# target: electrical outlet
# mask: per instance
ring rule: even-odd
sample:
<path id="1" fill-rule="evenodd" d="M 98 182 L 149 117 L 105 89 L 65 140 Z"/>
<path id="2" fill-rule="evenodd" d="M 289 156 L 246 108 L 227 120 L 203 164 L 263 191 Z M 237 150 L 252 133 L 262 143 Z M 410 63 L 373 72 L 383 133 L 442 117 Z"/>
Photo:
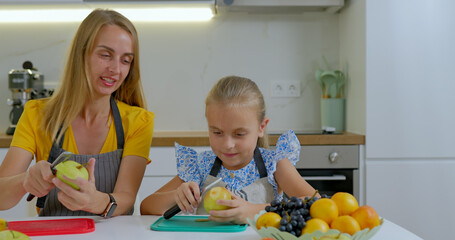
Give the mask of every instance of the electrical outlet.
<path id="1" fill-rule="evenodd" d="M 284 94 L 288 97 L 300 97 L 300 82 L 298 81 L 288 81 L 285 90 L 286 90 L 286 94 Z"/>
<path id="2" fill-rule="evenodd" d="M 274 97 L 285 97 L 285 91 L 286 91 L 284 82 L 274 81 L 272 81 L 271 84 L 271 96 Z"/>
<path id="3" fill-rule="evenodd" d="M 300 82 L 298 81 L 272 81 L 270 86 L 271 88 L 271 96 L 274 97 L 300 97 Z"/>

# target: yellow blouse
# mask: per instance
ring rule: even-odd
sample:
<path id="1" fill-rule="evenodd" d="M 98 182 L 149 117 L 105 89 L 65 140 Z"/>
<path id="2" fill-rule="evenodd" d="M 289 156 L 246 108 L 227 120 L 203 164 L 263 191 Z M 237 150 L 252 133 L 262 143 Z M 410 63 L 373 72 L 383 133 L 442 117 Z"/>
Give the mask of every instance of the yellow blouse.
<path id="1" fill-rule="evenodd" d="M 24 110 L 18 123 L 10 146 L 19 147 L 33 153 L 37 161 L 43 160 L 47 160 L 52 146 L 51 138 L 40 128 L 42 110 L 46 101 L 42 99 L 28 101 L 25 105 Z M 152 140 L 154 122 L 154 113 L 138 107 L 134 107 L 122 102 L 117 101 L 117 103 L 121 117 L 124 130 L 125 140 L 123 156 L 133 155 L 146 158 L 150 164 L 149 154 Z M 117 140 L 115 126 L 112 121 L 106 140 L 99 154 L 117 150 Z M 71 126 L 70 126 L 65 133 L 63 144 L 63 149 L 79 155 L 78 151 Z"/>

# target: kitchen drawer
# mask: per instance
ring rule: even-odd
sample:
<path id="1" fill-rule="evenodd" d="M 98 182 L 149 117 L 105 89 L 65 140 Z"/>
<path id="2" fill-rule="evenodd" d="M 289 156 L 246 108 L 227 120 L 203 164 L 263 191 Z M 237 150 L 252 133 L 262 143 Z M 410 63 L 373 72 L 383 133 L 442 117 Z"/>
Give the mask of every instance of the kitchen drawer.
<path id="1" fill-rule="evenodd" d="M 336 168 L 355 169 L 359 168 L 359 145 L 325 145 L 321 146 L 301 146 L 300 160 L 296 164 L 296 168 L 310 169 L 331 168 Z"/>

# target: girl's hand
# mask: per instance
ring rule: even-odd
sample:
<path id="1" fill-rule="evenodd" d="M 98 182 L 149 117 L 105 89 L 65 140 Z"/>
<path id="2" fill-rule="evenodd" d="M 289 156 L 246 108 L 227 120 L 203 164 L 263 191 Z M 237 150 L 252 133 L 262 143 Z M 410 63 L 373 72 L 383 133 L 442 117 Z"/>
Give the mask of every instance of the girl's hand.
<path id="1" fill-rule="evenodd" d="M 261 210 L 265 209 L 265 204 L 252 204 L 237 196 L 231 192 L 232 200 L 217 200 L 217 204 L 231 207 L 230 209 L 224 210 L 211 210 L 209 214 L 210 214 L 209 219 L 218 222 L 231 222 L 235 224 L 247 224 L 247 218 L 254 219 L 255 214 L 256 214 Z"/>
<path id="2" fill-rule="evenodd" d="M 64 176 L 63 177 L 70 181 L 72 181 L 80 187 L 79 191 L 74 189 L 69 185 L 57 178 L 52 179 L 55 186 L 59 188 L 58 197 L 59 201 L 68 209 L 74 211 L 81 210 L 89 212 L 96 213 L 92 208 L 96 207 L 97 201 L 102 193 L 97 190 L 95 184 L 95 178 L 94 174 L 95 162 L 96 162 L 95 158 L 91 158 L 88 163 L 87 167 L 89 174 L 89 179 L 87 180 L 78 177 L 75 180 L 69 179 Z"/>
<path id="3" fill-rule="evenodd" d="M 174 199 L 181 210 L 181 211 L 186 213 L 187 212 L 194 213 L 194 208 L 197 208 L 201 199 L 199 186 L 197 183 L 193 182 L 186 182 L 184 183 L 183 183 L 175 190 Z"/>
<path id="4" fill-rule="evenodd" d="M 52 181 L 54 177 L 50 168 L 51 164 L 49 162 L 42 160 L 43 161 L 38 161 L 35 165 L 31 166 L 26 173 L 23 185 L 24 189 L 28 192 L 32 194 L 37 197 L 41 197 L 47 195 L 55 186 Z"/>

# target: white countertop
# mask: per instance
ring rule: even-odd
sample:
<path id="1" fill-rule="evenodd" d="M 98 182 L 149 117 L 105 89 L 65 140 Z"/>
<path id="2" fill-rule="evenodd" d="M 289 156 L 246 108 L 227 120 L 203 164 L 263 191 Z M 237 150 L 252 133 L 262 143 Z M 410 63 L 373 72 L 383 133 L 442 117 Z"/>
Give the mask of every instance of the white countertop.
<path id="1" fill-rule="evenodd" d="M 30 237 L 31 239 L 44 240 L 52 239 L 79 240 L 83 239 L 98 240 L 104 240 L 127 239 L 131 240 L 136 239 L 178 240 L 196 239 L 199 240 L 260 240 L 261 238 L 250 226 L 244 232 L 224 233 L 196 232 L 172 232 L 156 231 L 150 230 L 150 227 L 160 216 L 119 216 L 108 219 L 103 219 L 99 217 L 92 217 L 95 221 L 95 231 L 90 233 L 67 235 L 39 236 Z M 381 228 L 371 240 L 421 240 L 423 239 L 401 227 L 385 219 Z M 29 220 L 49 219 L 70 218 L 68 217 L 58 217 L 44 218 L 34 217 L 36 218 L 18 219 L 7 219 L 8 221 Z"/>

